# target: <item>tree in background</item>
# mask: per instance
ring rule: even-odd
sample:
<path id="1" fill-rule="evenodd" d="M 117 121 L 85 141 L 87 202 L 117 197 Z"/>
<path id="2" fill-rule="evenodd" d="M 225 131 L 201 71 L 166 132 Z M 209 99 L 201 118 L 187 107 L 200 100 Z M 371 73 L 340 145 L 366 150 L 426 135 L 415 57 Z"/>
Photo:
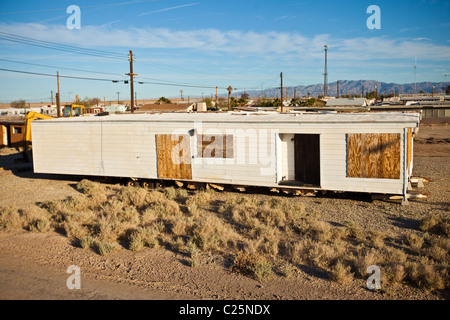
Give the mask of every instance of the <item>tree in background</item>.
<path id="1" fill-rule="evenodd" d="M 27 107 L 26 102 L 25 100 L 19 100 L 15 101 L 12 101 L 10 104 L 11 108 L 25 108 Z"/>
<path id="2" fill-rule="evenodd" d="M 377 98 L 377 91 L 370 91 L 372 92 L 367 92 L 366 95 L 366 99 L 373 99 Z"/>
<path id="3" fill-rule="evenodd" d="M 76 103 L 80 105 L 82 105 L 87 109 L 91 108 L 93 106 L 97 106 L 101 101 L 101 99 L 99 98 L 89 98 L 87 97 L 82 100 L 78 100 Z"/>
<path id="4" fill-rule="evenodd" d="M 168 99 L 164 97 L 161 97 L 161 99 L 160 97 L 156 103 L 159 104 L 170 104 L 172 103 L 171 100 Z"/>

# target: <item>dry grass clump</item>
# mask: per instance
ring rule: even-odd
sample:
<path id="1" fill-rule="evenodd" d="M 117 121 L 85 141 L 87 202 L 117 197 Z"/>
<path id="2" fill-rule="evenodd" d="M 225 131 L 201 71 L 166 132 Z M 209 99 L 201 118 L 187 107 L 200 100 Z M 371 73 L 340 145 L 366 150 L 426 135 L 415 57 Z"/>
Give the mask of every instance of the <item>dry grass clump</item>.
<path id="1" fill-rule="evenodd" d="M 430 214 L 420 220 L 420 230 L 424 231 L 439 235 L 443 235 L 450 238 L 450 218 L 448 215 L 440 214 L 441 215 L 435 214 Z"/>
<path id="2" fill-rule="evenodd" d="M 347 265 L 339 259 L 331 268 L 331 279 L 335 281 L 340 284 L 345 285 L 349 284 L 353 279 L 353 273 L 351 273 L 351 266 Z"/>
<path id="3" fill-rule="evenodd" d="M 379 252 L 376 250 L 372 248 L 370 249 L 366 247 L 360 247 L 358 248 L 357 249 L 357 254 L 353 259 L 353 265 L 355 269 L 356 274 L 360 277 L 364 278 L 366 276 L 367 272 L 367 268 L 372 265 L 376 265 L 380 262 L 379 259 Z"/>
<path id="4" fill-rule="evenodd" d="M 421 288 L 432 291 L 435 290 L 440 290 L 444 289 L 448 287 L 448 278 L 449 280 L 448 268 L 441 268 L 437 267 L 426 258 L 422 258 L 421 261 L 415 262 L 409 262 L 405 265 L 406 273 L 406 278 L 411 282 Z"/>
<path id="5" fill-rule="evenodd" d="M 166 187 L 168 188 L 165 188 L 163 193 L 166 198 L 170 200 L 176 200 L 174 199 L 184 198 L 188 197 L 188 193 L 186 189 L 170 187 Z"/>
<path id="6" fill-rule="evenodd" d="M 258 253 L 249 253 L 240 251 L 236 256 L 233 262 L 232 271 L 242 273 L 251 277 L 256 280 L 261 282 L 268 279 L 274 275 L 272 264 L 268 261 L 266 257 Z"/>
<path id="7" fill-rule="evenodd" d="M 13 205 L 8 205 L 8 206 L 1 208 L 0 209 L 0 230 L 6 231 L 10 231 L 16 229 L 22 228 L 23 221 L 17 208 Z"/>
<path id="8" fill-rule="evenodd" d="M 160 244 L 157 237 L 161 229 L 157 226 L 151 226 L 149 227 L 139 227 L 131 232 L 128 237 L 129 249 L 133 251 L 137 251 L 141 249 L 145 246 L 152 248 L 156 247 Z"/>
<path id="9" fill-rule="evenodd" d="M 425 239 L 424 235 L 420 235 L 413 233 L 408 233 L 408 234 L 404 236 L 404 241 L 414 253 L 420 253 L 425 241 Z"/>

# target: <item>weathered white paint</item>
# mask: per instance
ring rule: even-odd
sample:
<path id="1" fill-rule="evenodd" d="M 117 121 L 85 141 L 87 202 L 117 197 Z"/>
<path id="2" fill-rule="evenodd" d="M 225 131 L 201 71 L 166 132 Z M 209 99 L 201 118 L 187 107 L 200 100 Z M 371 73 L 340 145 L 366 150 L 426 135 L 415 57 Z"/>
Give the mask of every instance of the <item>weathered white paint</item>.
<path id="1" fill-rule="evenodd" d="M 41 120 L 32 122 L 33 157 L 35 172 L 48 173 L 157 179 L 157 167 L 155 134 L 186 134 L 190 136 L 192 175 L 194 181 L 277 187 L 281 179 L 295 180 L 294 147 L 294 134 L 305 133 L 320 135 L 320 161 L 321 183 L 320 188 L 328 190 L 402 194 L 404 182 L 403 173 L 400 179 L 377 179 L 347 178 L 346 173 L 346 133 L 397 133 L 404 134 L 404 128 L 417 128 L 419 123 L 419 115 L 410 113 L 327 114 L 306 113 L 301 114 L 206 114 L 187 113 L 189 114 L 119 115 L 103 117 L 88 117 Z M 199 158 L 197 135 L 212 133 L 233 134 L 233 159 Z M 401 172 L 403 172 L 404 142 L 401 138 Z"/>

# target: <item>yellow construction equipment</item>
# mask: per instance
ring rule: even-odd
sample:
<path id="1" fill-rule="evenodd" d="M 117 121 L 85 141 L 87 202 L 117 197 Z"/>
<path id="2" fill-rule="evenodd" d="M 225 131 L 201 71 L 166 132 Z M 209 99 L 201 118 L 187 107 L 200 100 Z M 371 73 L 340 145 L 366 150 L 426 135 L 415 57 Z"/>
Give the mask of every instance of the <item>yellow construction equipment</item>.
<path id="1" fill-rule="evenodd" d="M 79 116 L 84 115 L 85 111 L 84 106 L 82 105 L 65 105 L 63 111 L 63 117 L 75 117 Z"/>
<path id="2" fill-rule="evenodd" d="M 37 119 L 54 119 L 54 117 L 47 115 L 31 111 L 26 114 L 25 119 L 25 129 L 24 146 L 23 157 L 27 162 L 29 159 L 28 150 L 31 144 L 31 122 Z M 81 116 L 85 114 L 85 109 L 83 105 L 65 105 L 63 111 L 63 117 L 74 117 Z"/>

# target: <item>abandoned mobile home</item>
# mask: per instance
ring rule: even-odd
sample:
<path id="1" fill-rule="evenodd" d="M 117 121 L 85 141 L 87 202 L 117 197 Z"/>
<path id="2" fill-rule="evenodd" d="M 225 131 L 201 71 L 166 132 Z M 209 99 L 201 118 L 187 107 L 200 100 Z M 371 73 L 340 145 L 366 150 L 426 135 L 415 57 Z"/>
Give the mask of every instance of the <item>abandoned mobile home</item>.
<path id="1" fill-rule="evenodd" d="M 260 186 L 282 191 L 321 190 L 397 195 L 407 201 L 407 188 L 413 166 L 413 137 L 419 126 L 420 117 L 418 113 L 387 112 L 383 113 L 253 113 L 182 113 L 114 115 L 101 117 L 62 118 L 32 122 L 33 159 L 35 173 L 68 174 L 85 176 L 124 177 L 144 181 L 174 180 L 180 183 L 202 183 L 218 185 L 249 186 Z"/>

